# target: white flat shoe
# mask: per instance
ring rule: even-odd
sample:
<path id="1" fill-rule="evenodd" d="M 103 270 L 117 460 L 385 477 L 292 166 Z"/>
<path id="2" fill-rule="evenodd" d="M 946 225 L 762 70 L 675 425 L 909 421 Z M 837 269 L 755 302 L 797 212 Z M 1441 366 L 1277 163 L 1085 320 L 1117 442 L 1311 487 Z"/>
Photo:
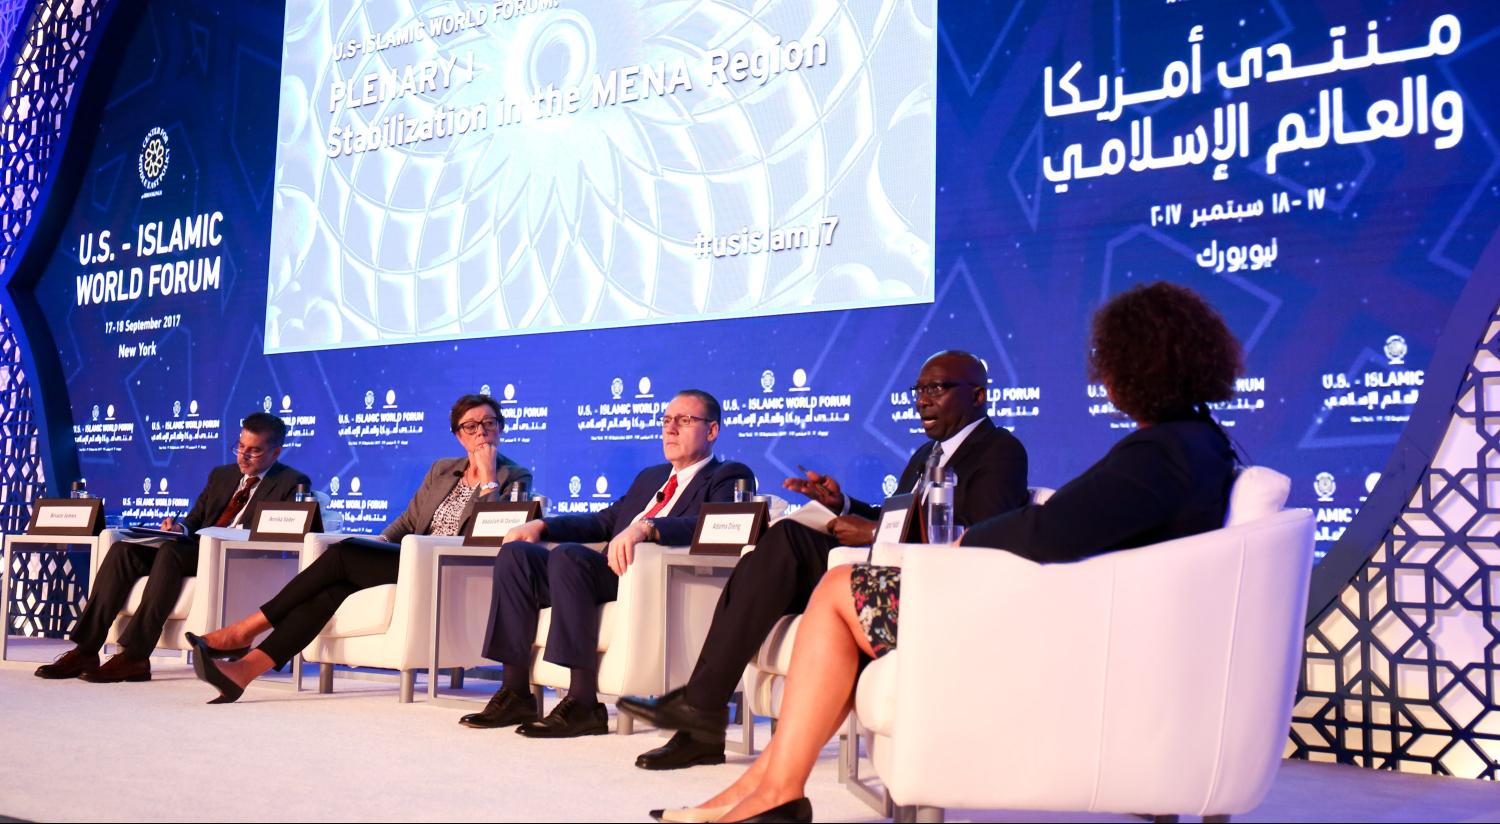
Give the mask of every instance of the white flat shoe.
<path id="1" fill-rule="evenodd" d="M 673 808 L 661 810 L 651 810 L 650 814 L 653 819 L 664 822 L 675 822 L 679 824 L 705 824 L 716 821 L 732 809 L 732 805 L 717 807 L 693 807 Z"/>

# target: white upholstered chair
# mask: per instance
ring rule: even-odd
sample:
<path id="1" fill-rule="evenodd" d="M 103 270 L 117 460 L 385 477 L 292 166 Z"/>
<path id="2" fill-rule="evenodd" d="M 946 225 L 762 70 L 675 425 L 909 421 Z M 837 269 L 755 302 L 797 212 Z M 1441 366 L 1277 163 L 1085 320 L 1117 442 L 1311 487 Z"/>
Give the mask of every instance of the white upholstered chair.
<path id="1" fill-rule="evenodd" d="M 217 543 L 228 540 L 248 538 L 249 530 L 217 530 L 222 535 L 214 537 L 204 536 L 199 538 L 198 550 L 199 556 L 197 575 L 184 578 L 182 589 L 163 629 L 156 648 L 182 651 L 186 661 L 191 648 L 185 638 L 185 632 L 204 634 L 216 628 L 219 620 L 219 603 L 214 584 L 218 577 L 218 564 L 221 553 L 217 552 Z M 115 644 L 124 628 L 140 607 L 147 581 L 143 575 L 134 585 L 125 605 L 111 626 L 106 638 L 106 644 Z M 124 533 L 106 529 L 101 535 L 98 546 L 105 553 L 118 540 L 125 538 Z M 97 578 L 98 567 L 104 558 L 102 552 L 92 562 L 90 581 L 91 589 Z"/>
<path id="2" fill-rule="evenodd" d="M 1301 657 L 1307 590 L 1313 555 L 1313 516 L 1308 510 L 1280 510 L 1289 484 L 1284 475 L 1253 467 L 1237 480 L 1225 529 L 1067 564 L 1040 565 L 1005 552 L 929 546 L 907 553 L 903 562 L 900 648 L 866 667 L 856 691 L 855 714 L 870 734 L 870 757 L 897 820 L 942 820 L 942 808 L 990 808 L 1169 815 L 1195 814 L 1220 820 L 1255 809 L 1270 788 L 1283 754 Z M 971 701 L 951 701 L 953 684 L 985 684 L 982 714 Z"/>
<path id="3" fill-rule="evenodd" d="M 198 537 L 199 559 L 197 573 L 184 579 L 183 587 L 165 625 L 157 649 L 182 650 L 185 661 L 192 650 L 185 637 L 186 631 L 202 635 L 219 628 L 224 609 L 221 599 L 226 595 L 218 591 L 219 566 L 223 553 L 218 549 L 224 541 L 244 541 L 250 537 L 250 528 L 211 527 Z M 284 584 L 287 577 L 286 564 L 264 561 L 256 564 L 236 565 L 235 581 L 225 585 L 235 587 L 240 596 L 232 599 L 227 612 L 229 621 L 259 605 Z M 106 643 L 114 644 L 130 618 L 134 616 L 142 601 L 147 579 L 143 576 L 133 587 L 125 605 L 108 632 Z M 92 588 L 105 552 L 117 541 L 126 537 L 124 532 L 106 529 L 98 538 L 99 551 L 91 558 L 90 583 Z M 323 518 L 335 526 L 342 521 L 342 514 L 329 510 L 329 498 L 325 492 L 316 492 Z"/>
<path id="4" fill-rule="evenodd" d="M 401 541 L 397 583 L 366 588 L 349 596 L 317 637 L 303 651 L 304 660 L 320 663 L 319 692 L 331 692 L 334 665 L 396 670 L 400 675 L 399 702 L 412 701 L 416 671 L 428 668 L 430 661 L 433 551 L 437 546 L 461 544 L 464 538 L 408 535 Z M 479 665 L 490 600 L 492 573 L 487 566 L 445 568 L 442 634 L 439 643 L 439 669 L 453 669 L 455 682 L 460 682 L 462 669 Z M 306 536 L 299 566 L 305 569 L 332 545 L 350 535 L 316 533 Z"/>
<path id="5" fill-rule="evenodd" d="M 633 561 L 620 580 L 617 599 L 600 606 L 598 691 L 607 696 L 660 694 L 665 691 L 663 636 L 665 616 L 664 570 L 662 560 L 666 553 L 687 551 L 686 547 L 670 548 L 650 543 L 636 545 Z M 569 669 L 543 661 L 552 612 L 550 608 L 541 610 L 533 653 L 532 681 L 536 687 L 567 688 L 570 678 Z M 634 730 L 631 717 L 622 713 L 617 715 L 617 733 L 628 734 Z M 587 544 L 591 548 L 602 552 L 605 544 Z"/>

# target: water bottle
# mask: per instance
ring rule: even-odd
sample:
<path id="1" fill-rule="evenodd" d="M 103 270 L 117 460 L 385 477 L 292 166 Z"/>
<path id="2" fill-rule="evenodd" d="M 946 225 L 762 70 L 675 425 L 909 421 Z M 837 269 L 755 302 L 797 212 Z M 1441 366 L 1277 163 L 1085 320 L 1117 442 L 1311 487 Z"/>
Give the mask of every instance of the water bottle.
<path id="1" fill-rule="evenodd" d="M 528 496 L 527 491 L 521 481 L 515 481 L 510 484 L 508 490 L 508 497 L 511 502 L 523 502 L 528 500 Z"/>
<path id="2" fill-rule="evenodd" d="M 952 471 L 944 467 L 935 468 L 927 480 L 927 488 L 925 502 L 925 522 L 927 544 L 950 544 L 958 538 L 958 526 L 955 520 L 954 505 L 956 478 Z"/>
<path id="3" fill-rule="evenodd" d="M 752 483 L 751 479 L 736 479 L 733 491 L 733 501 L 736 503 L 743 503 L 749 501 L 753 494 Z"/>
<path id="4" fill-rule="evenodd" d="M 90 497 L 86 484 L 86 479 L 80 478 L 71 483 L 70 498 L 75 499 L 86 499 Z"/>
<path id="5" fill-rule="evenodd" d="M 295 487 L 293 501 L 300 503 L 315 500 L 314 496 L 309 491 L 306 484 L 299 484 Z"/>

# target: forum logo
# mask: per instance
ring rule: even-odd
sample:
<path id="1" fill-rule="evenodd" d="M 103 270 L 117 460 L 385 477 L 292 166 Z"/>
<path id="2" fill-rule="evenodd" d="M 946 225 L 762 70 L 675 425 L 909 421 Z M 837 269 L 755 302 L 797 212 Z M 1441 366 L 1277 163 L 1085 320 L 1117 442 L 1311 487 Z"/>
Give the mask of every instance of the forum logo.
<path id="1" fill-rule="evenodd" d="M 1316 475 L 1314 482 L 1314 490 L 1320 502 L 1331 502 L 1337 487 L 1334 476 L 1328 472 L 1321 472 Z"/>
<path id="2" fill-rule="evenodd" d="M 569 479 L 568 488 L 570 496 L 577 499 L 582 489 L 582 483 L 581 479 L 578 475 L 574 475 Z"/>
<path id="3" fill-rule="evenodd" d="M 143 142 L 138 158 L 138 171 L 141 183 L 148 192 L 157 191 L 163 180 L 170 161 L 170 151 L 167 133 L 160 127 L 155 127 L 148 132 Z"/>
<path id="4" fill-rule="evenodd" d="M 1408 352 L 1408 346 L 1403 336 L 1399 335 L 1390 335 L 1384 344 L 1383 351 L 1391 366 L 1404 365 L 1404 359 Z"/>
<path id="5" fill-rule="evenodd" d="M 893 475 L 887 474 L 882 481 L 882 491 L 887 498 L 895 495 L 898 487 L 898 479 Z"/>
<path id="6" fill-rule="evenodd" d="M 770 393 L 774 389 L 775 383 L 775 376 L 773 370 L 767 369 L 762 372 L 760 379 L 760 385 L 764 393 Z"/>

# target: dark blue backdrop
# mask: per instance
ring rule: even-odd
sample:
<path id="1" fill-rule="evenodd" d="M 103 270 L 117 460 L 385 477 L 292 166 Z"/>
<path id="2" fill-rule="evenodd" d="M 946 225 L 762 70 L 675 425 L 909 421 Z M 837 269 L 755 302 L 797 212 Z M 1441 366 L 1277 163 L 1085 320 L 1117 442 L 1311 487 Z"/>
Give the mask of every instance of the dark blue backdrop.
<path id="1" fill-rule="evenodd" d="M 81 464 L 92 488 L 130 516 L 151 517 L 187 507 L 209 467 L 226 461 L 239 418 L 267 405 L 295 425 L 286 461 L 310 473 L 361 526 L 374 529 L 401 508 L 430 460 L 459 451 L 447 432 L 446 408 L 456 395 L 489 387 L 514 423 L 502 450 L 536 470 L 538 490 L 575 509 L 618 495 L 642 463 L 661 459 L 649 419 L 678 387 L 702 387 L 723 399 L 728 421 L 719 454 L 748 462 L 768 486 L 801 464 L 835 473 L 859 496 L 875 499 L 921 437 L 902 394 L 926 354 L 948 346 L 973 350 L 990 363 L 994 414 L 1029 446 L 1033 484 L 1056 486 L 1085 467 L 1122 433 L 1084 378 L 1087 316 L 1110 293 L 1159 277 L 1196 287 L 1220 307 L 1248 348 L 1242 403 L 1220 414 L 1252 458 L 1293 476 L 1292 504 L 1317 507 L 1324 550 L 1362 501 L 1408 416 L 1436 341 L 1479 255 L 1496 237 L 1496 93 L 1485 74 L 1496 61 L 1500 8 L 1490 2 L 943 3 L 939 12 L 937 298 L 933 305 L 271 356 L 262 355 L 282 23 L 279 3 L 151 0 L 118 71 L 79 196 L 37 291 L 65 370 Z M 1461 95 L 1464 136 L 1453 148 L 1438 149 L 1429 133 L 1282 154 L 1274 176 L 1263 160 L 1288 112 L 1314 116 L 1321 90 L 1343 89 L 1347 129 L 1363 128 L 1371 101 L 1400 97 L 1402 78 L 1425 75 L 1432 96 L 1449 89 Z M 1151 115 L 1161 156 L 1176 136 L 1212 122 L 1215 107 L 1244 102 L 1252 150 L 1227 162 L 1221 181 L 1212 162 L 1073 180 L 1062 193 L 1043 174 L 1044 158 L 1057 168 L 1073 143 L 1092 167 L 1105 144 Z M 1377 21 L 1383 51 L 1426 45 L 1433 20 L 1445 12 L 1461 20 L 1462 41 L 1453 53 L 1226 91 L 1212 69 L 1255 46 L 1288 43 L 1299 64 L 1330 60 L 1331 26 L 1347 26 L 1346 55 L 1364 55 L 1368 20 Z M 1167 64 L 1190 55 L 1189 32 L 1202 24 L 1202 92 L 1128 107 L 1117 121 L 1044 113 L 1043 68 L 1059 76 L 1081 60 L 1075 83 L 1088 99 L 1102 75 L 1122 77 L 1127 92 L 1158 87 Z M 218 259 L 218 286 L 80 307 L 79 276 L 131 263 Z M 220 211 L 219 243 L 137 262 L 137 226 Z M 1197 262 L 1206 249 L 1271 244 L 1278 258 L 1264 269 L 1220 273 Z M 1264 204 L 1262 215 L 1191 226 L 1193 211 L 1228 202 Z M 114 261 L 82 263 L 108 229 Z M 1284 193 L 1290 212 L 1271 208 Z"/>

